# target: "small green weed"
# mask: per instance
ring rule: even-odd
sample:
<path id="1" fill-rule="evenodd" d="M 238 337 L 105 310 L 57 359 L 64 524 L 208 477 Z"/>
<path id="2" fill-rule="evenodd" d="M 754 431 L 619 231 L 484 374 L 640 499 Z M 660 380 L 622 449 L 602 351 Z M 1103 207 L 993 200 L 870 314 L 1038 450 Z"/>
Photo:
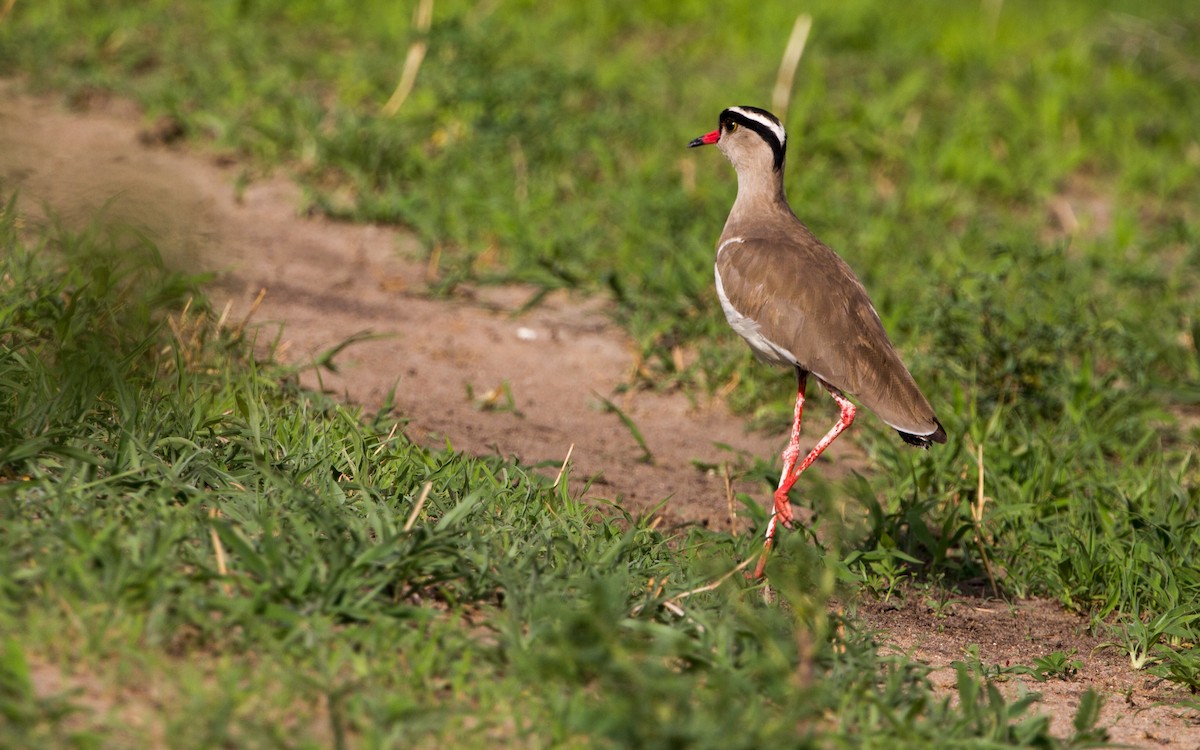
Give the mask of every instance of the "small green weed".
<path id="1" fill-rule="evenodd" d="M 1057 651 L 1042 657 L 1034 657 L 1031 675 L 1040 682 L 1045 681 L 1051 677 L 1063 680 L 1069 680 L 1075 677 L 1083 665 L 1082 660 L 1074 658 L 1075 650 L 1073 649 L 1067 652 Z"/>
<path id="2" fill-rule="evenodd" d="M 1194 694 L 1200 692 L 1200 657 L 1196 652 L 1194 643 L 1188 643 L 1174 648 L 1163 646 L 1155 646 L 1157 662 L 1147 669 L 1150 673 L 1167 680 L 1184 686 Z"/>
<path id="3" fill-rule="evenodd" d="M 1200 617 L 1189 605 L 1181 605 L 1175 608 L 1144 620 L 1135 613 L 1125 618 L 1120 626 L 1107 626 L 1119 640 L 1105 643 L 1102 647 L 1124 650 L 1129 657 L 1131 667 L 1135 669 L 1145 669 L 1158 663 L 1163 653 L 1186 642 L 1195 642 L 1197 631 L 1194 624 Z M 1188 660 L 1181 656 L 1181 667 Z"/>
<path id="4" fill-rule="evenodd" d="M 955 668 L 989 681 L 1004 681 L 1013 676 L 1028 676 L 1038 682 L 1044 682 L 1051 678 L 1070 680 L 1076 677 L 1083 664 L 1082 660 L 1074 658 L 1075 651 L 1056 651 L 1042 657 L 1035 657 L 1031 665 L 1022 664 L 986 665 L 981 661 L 978 646 L 973 644 L 965 649 L 966 658 L 952 663 Z"/>

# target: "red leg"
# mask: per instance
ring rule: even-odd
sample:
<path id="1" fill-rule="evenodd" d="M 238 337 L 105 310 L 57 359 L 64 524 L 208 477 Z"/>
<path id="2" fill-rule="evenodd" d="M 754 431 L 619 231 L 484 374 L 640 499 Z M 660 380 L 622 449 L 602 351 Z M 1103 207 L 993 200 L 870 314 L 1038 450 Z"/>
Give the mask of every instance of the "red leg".
<path id="1" fill-rule="evenodd" d="M 828 384 L 822 383 L 840 407 L 841 414 L 838 422 L 814 447 L 802 462 L 794 468 L 793 472 L 781 486 L 776 495 L 778 503 L 779 492 L 783 492 L 785 499 L 787 493 L 795 483 L 801 473 L 808 468 L 839 435 L 853 423 L 857 409 L 842 393 Z"/>
<path id="2" fill-rule="evenodd" d="M 782 454 L 783 466 L 779 486 L 781 490 L 799 458 L 799 442 L 803 409 L 806 394 L 807 372 L 797 369 L 797 395 L 794 413 L 794 419 L 789 442 Z M 771 513 L 765 535 L 764 548 L 752 577 L 756 579 L 762 578 L 767 558 L 775 535 L 777 521 L 782 520 L 783 526 L 790 526 L 793 516 L 786 490 L 781 493 L 777 488 Z"/>
<path id="3" fill-rule="evenodd" d="M 799 444 L 802 416 L 806 393 L 807 373 L 797 369 L 797 395 L 794 413 L 794 419 L 789 442 L 782 454 L 783 466 L 778 486 L 774 496 L 774 506 L 772 514 L 779 516 L 779 521 L 786 527 L 790 528 L 793 518 L 793 514 L 788 497 L 789 483 L 785 489 L 785 484 L 794 468 L 799 457 Z"/>
<path id="4" fill-rule="evenodd" d="M 763 550 L 752 575 L 753 579 L 757 580 L 763 577 L 767 560 L 772 544 L 774 537 L 776 522 L 776 518 L 775 511 L 773 510 L 768 523 Z"/>
<path id="5" fill-rule="evenodd" d="M 784 468 L 779 487 L 775 493 L 772 514 L 767 526 L 763 552 L 752 576 L 757 579 L 763 576 L 767 557 L 775 536 L 777 519 L 782 521 L 786 527 L 793 518 L 788 494 L 802 472 L 807 469 L 840 434 L 852 424 L 856 414 L 856 407 L 838 390 L 822 382 L 839 406 L 841 411 L 839 420 L 815 446 L 797 467 L 799 427 L 804 398 L 805 380 L 803 375 L 800 380 L 796 411 L 796 418 L 788 448 L 783 452 Z"/>

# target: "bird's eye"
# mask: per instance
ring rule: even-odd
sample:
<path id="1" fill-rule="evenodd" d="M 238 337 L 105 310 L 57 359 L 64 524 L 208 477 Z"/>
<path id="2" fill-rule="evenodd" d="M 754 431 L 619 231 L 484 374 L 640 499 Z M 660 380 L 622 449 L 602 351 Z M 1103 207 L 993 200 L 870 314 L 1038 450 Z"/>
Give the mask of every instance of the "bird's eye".
<path id="1" fill-rule="evenodd" d="M 739 125 L 735 122 L 728 122 L 726 127 L 727 131 L 731 133 L 736 131 Z"/>

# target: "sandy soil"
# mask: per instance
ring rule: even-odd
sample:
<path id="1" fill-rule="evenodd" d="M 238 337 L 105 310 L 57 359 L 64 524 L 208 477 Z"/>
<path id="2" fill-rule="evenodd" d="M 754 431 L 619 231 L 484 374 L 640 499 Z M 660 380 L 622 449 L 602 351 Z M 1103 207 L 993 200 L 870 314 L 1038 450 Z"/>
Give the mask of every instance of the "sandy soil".
<path id="1" fill-rule="evenodd" d="M 87 112 L 69 112 L 56 100 L 24 96 L 14 83 L 0 83 L 0 189 L 20 189 L 21 209 L 37 217 L 47 207 L 68 224 L 88 221 L 102 205 L 110 218 L 144 228 L 179 267 L 218 273 L 210 293 L 218 309 L 229 303 L 231 320 L 246 316 L 262 289 L 267 293 L 252 319 L 272 335 L 282 326 L 283 358 L 305 364 L 358 332 L 373 334 L 337 355 L 337 372 L 308 370 L 305 383 L 374 410 L 395 386 L 397 412 L 407 421 L 406 434 L 419 441 L 450 440 L 457 449 L 519 458 L 525 464 L 545 463 L 552 473 L 574 444 L 571 461 L 577 487 L 591 477 L 590 497 L 617 499 L 636 512 L 647 512 L 667 498 L 660 513 L 669 524 L 698 523 L 726 529 L 733 525 L 723 473 L 696 469 L 693 463 L 738 466 L 780 450 L 784 436 L 751 433 L 718 402 L 696 404 L 680 393 L 620 392 L 635 366 L 634 350 L 624 334 L 610 322 L 604 301 L 556 294 L 528 313 L 514 314 L 535 290 L 520 287 L 465 289 L 449 300 L 430 297 L 422 250 L 403 230 L 299 216 L 300 192 L 283 177 L 257 179 L 239 195 L 235 187 L 240 168 L 227 158 L 162 145 L 163 134 L 126 102 L 94 101 Z M 862 602 L 857 612 L 890 646 L 942 668 L 963 657 L 966 646 L 978 643 L 983 663 L 1025 663 L 1056 650 L 1075 650 L 1085 665 L 1071 680 L 1042 683 L 1013 678 L 1006 689 L 1040 691 L 1057 727 L 1066 732 L 1080 695 L 1091 686 L 1108 696 L 1102 719 L 1116 741 L 1143 747 L 1200 747 L 1196 713 L 1164 704 L 1188 698 L 1184 693 L 1131 670 L 1124 658 L 1084 633 L 1084 623 L 1049 601 L 1007 603 L 965 595 L 938 612 L 912 594 L 903 603 Z M 601 408 L 601 397 L 612 399 L 637 423 L 654 457 L 653 463 L 640 462 L 641 450 L 616 415 Z M 851 437 L 834 445 L 824 469 L 828 474 L 858 459 Z M 479 401 L 507 383 L 514 410 L 480 410 Z M 953 687 L 953 670 L 938 670 L 937 684 Z M 780 388 L 791 387 L 781 372 Z"/>
<path id="2" fill-rule="evenodd" d="M 496 452 L 528 463 L 561 463 L 573 443 L 572 462 L 575 479 L 594 478 L 592 495 L 616 499 L 642 511 L 670 497 L 663 511 L 671 522 L 729 522 L 724 476 L 695 469 L 692 460 L 718 465 L 778 451 L 782 437 L 750 433 L 720 405 L 694 406 L 682 393 L 615 392 L 631 380 L 635 349 L 605 314 L 605 301 L 555 294 L 520 318 L 513 315 L 537 290 L 520 287 L 461 289 L 451 301 L 427 295 L 427 265 L 414 260 L 422 251 L 410 235 L 396 229 L 299 217 L 300 191 L 283 177 L 257 180 L 238 199 L 234 186 L 239 167 L 221 158 L 142 144 L 153 133 L 126 102 L 96 104 L 86 115 L 66 112 L 53 102 L 17 96 L 4 89 L 0 133 L 0 179 L 6 190 L 20 188 L 22 206 L 33 211 L 46 204 L 68 224 L 86 222 L 103 205 L 110 220 L 143 227 L 178 267 L 219 273 L 210 295 L 217 310 L 231 301 L 230 320 L 245 317 L 260 290 L 267 294 L 252 318 L 271 335 L 283 324 L 283 358 L 302 365 L 359 332 L 373 335 L 344 349 L 336 358 L 337 372 L 309 370 L 304 383 L 374 409 L 395 386 L 397 412 L 408 420 L 408 436 L 422 441 L 448 437 L 456 448 L 475 453 Z M 638 425 L 654 458 L 651 465 L 638 460 L 643 453 L 617 415 L 602 409 L 602 397 L 612 400 Z M 507 383 L 514 409 L 481 409 L 478 402 Z"/>

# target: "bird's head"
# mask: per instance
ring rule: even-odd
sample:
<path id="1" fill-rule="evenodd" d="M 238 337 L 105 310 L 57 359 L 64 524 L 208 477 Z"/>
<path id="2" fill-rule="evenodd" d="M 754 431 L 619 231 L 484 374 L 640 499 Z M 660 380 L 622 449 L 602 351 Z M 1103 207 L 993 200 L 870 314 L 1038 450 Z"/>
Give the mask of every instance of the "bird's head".
<path id="1" fill-rule="evenodd" d="M 766 110 L 750 106 L 736 106 L 725 109 L 720 115 L 718 129 L 691 141 L 687 146 L 692 147 L 716 144 L 740 173 L 746 169 L 782 172 L 786 150 L 786 132 L 780 120 Z"/>

